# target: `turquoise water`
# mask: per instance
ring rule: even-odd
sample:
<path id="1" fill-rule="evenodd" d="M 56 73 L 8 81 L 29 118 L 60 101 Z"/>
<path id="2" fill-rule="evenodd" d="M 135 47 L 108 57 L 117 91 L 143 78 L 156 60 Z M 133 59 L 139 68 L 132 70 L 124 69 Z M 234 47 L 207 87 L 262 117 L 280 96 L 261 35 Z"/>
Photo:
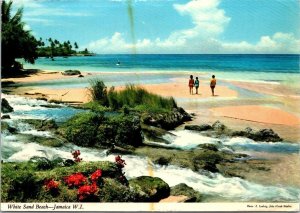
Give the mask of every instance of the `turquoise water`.
<path id="1" fill-rule="evenodd" d="M 56 56 L 54 61 L 48 58 L 39 58 L 34 65 L 28 64 L 24 64 L 24 68 L 35 68 L 49 70 L 57 70 L 61 71 L 69 69 L 76 69 L 81 71 L 96 72 L 119 72 L 124 73 L 128 72 L 141 73 L 166 73 L 201 74 L 205 77 L 209 77 L 214 73 L 219 79 L 238 80 L 265 81 L 271 82 L 292 81 L 299 78 L 299 55 L 267 55 L 261 54 L 257 55 L 253 54 L 238 55 L 234 54 L 220 55 L 192 54 L 179 54 L 175 55 L 169 54 L 154 54 L 146 55 L 142 54 L 136 55 L 131 55 L 126 54 L 122 55 L 98 55 L 86 57 L 71 57 L 65 58 Z M 116 65 L 119 60 L 120 65 Z"/>

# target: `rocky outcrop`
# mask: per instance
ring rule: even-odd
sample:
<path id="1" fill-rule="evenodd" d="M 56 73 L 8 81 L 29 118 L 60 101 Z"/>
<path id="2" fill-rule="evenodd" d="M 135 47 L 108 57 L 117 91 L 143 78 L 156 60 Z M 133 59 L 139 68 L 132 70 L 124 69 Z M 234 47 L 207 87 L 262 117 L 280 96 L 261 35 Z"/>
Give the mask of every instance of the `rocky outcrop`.
<path id="1" fill-rule="evenodd" d="M 4 119 L 10 119 L 11 118 L 10 115 L 6 114 L 2 116 L 1 117 L 2 121 Z"/>
<path id="2" fill-rule="evenodd" d="M 171 188 L 171 193 L 169 193 L 173 196 L 178 196 L 182 195 L 186 196 L 186 200 L 183 201 L 186 202 L 200 202 L 202 199 L 202 197 L 200 193 L 195 190 L 191 187 L 190 187 L 184 183 L 181 183 L 172 187 Z"/>
<path id="3" fill-rule="evenodd" d="M 262 129 L 256 132 L 249 127 L 248 127 L 244 130 L 240 131 L 236 131 L 232 132 L 231 136 L 237 136 L 246 137 L 256 141 L 276 142 L 284 140 L 280 137 L 280 136 L 271 129 Z"/>
<path id="4" fill-rule="evenodd" d="M 211 130 L 212 128 L 212 126 L 208 124 L 203 124 L 199 125 L 186 125 L 185 128 L 187 130 L 200 131 L 204 131 Z"/>
<path id="5" fill-rule="evenodd" d="M 225 160 L 225 157 L 223 153 L 210 150 L 204 150 L 203 152 L 199 153 L 193 157 L 194 170 L 197 171 L 202 170 L 206 170 L 214 173 L 219 171 L 216 165 L 217 164 Z"/>
<path id="6" fill-rule="evenodd" d="M 191 120 L 191 116 L 182 108 L 178 107 L 180 108 L 174 108 L 172 112 L 160 113 L 144 113 L 142 116 L 142 123 L 152 126 L 158 127 L 161 128 L 168 130 L 174 129 L 176 127 L 182 124 L 186 121 L 190 121 Z"/>
<path id="7" fill-rule="evenodd" d="M 218 151 L 218 149 L 217 145 L 213 144 L 209 144 L 205 143 L 207 144 L 202 144 L 198 145 L 198 147 L 204 149 L 214 151 Z"/>
<path id="8" fill-rule="evenodd" d="M 33 126 L 36 130 L 43 131 L 55 130 L 58 127 L 55 121 L 51 119 L 49 120 L 30 119 L 25 119 L 21 120 L 21 121 L 29 124 Z"/>
<path id="9" fill-rule="evenodd" d="M 162 199 L 168 197 L 170 194 L 170 188 L 168 184 L 164 181 L 161 179 L 157 177 L 143 176 L 139 176 L 141 177 L 134 178 L 130 180 L 129 181 L 129 185 L 132 190 L 137 194 L 138 194 L 138 199 L 136 199 L 140 202 L 157 202 Z"/>
<path id="10" fill-rule="evenodd" d="M 164 166 L 169 164 L 171 160 L 170 158 L 167 158 L 163 156 L 161 156 L 159 157 L 153 161 L 154 163 L 160 165 Z"/>
<path id="11" fill-rule="evenodd" d="M 211 137 L 220 137 L 235 136 L 246 137 L 256 141 L 275 142 L 282 141 L 283 139 L 275 132 L 271 129 L 261 129 L 258 131 L 254 131 L 252 128 L 248 127 L 243 130 L 239 131 L 234 131 L 230 129 L 225 125 L 219 121 L 216 121 L 211 127 L 209 124 L 193 125 L 186 125 L 185 128 L 187 130 L 191 130 L 195 131 L 202 132 L 203 135 Z"/>
<path id="12" fill-rule="evenodd" d="M 175 135 L 161 128 L 156 127 L 143 124 L 141 126 L 144 137 L 150 141 L 159 142 L 167 144 L 168 144 L 170 143 L 171 142 L 165 139 L 167 137 L 172 138 L 170 137 L 175 137 Z"/>
<path id="13" fill-rule="evenodd" d="M 11 107 L 7 100 L 4 98 L 2 98 L 1 101 L 1 112 L 4 113 L 9 113 L 14 111 L 13 108 L 14 107 Z"/>
<path id="14" fill-rule="evenodd" d="M 75 75 L 79 75 L 82 73 L 78 70 L 65 70 L 67 71 L 63 71 L 62 74 L 63 75 L 68 75 L 66 76 Z"/>
<path id="15" fill-rule="evenodd" d="M 213 130 L 220 132 L 222 132 L 226 130 L 227 128 L 224 124 L 219 121 L 216 121 L 212 126 Z"/>
<path id="16" fill-rule="evenodd" d="M 9 126 L 9 124 L 5 122 L 1 122 L 1 133 L 6 133 L 4 132 L 13 133 L 11 134 L 17 133 L 17 129 L 13 127 Z"/>

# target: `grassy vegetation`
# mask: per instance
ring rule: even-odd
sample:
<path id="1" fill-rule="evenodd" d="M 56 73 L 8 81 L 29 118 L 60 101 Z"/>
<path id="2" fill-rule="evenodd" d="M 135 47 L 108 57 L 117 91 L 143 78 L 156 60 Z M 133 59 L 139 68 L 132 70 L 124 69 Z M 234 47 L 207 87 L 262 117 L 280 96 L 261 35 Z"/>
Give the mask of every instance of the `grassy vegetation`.
<path id="1" fill-rule="evenodd" d="M 151 93 L 140 87 L 133 85 L 127 85 L 124 90 L 116 91 L 112 86 L 108 91 L 103 81 L 97 79 L 90 82 L 91 86 L 90 91 L 91 96 L 94 103 L 98 103 L 104 106 L 109 107 L 114 110 L 119 110 L 125 107 L 134 110 L 143 112 L 147 111 L 154 112 L 164 112 L 171 111 L 172 109 L 178 107 L 173 97 L 165 98 L 161 96 Z"/>
<path id="2" fill-rule="evenodd" d="M 76 189 L 68 188 L 64 182 L 64 177 L 79 172 L 87 176 L 91 175 L 95 170 L 100 169 L 102 170 L 102 176 L 109 181 L 110 179 L 114 179 L 120 176 L 121 174 L 115 163 L 106 161 L 96 162 L 85 162 L 77 163 L 71 166 L 57 166 L 53 168 L 45 169 L 41 170 L 38 162 L 27 162 L 2 163 L 1 184 L 1 197 L 3 202 L 78 202 Z M 44 187 L 44 181 L 47 179 L 53 179 L 59 182 L 59 193 L 54 195 L 46 191 Z M 109 190 L 109 189 L 104 182 L 103 188 L 105 188 L 107 193 L 106 197 L 100 200 L 104 202 L 110 201 L 110 194 L 119 193 L 113 189 Z M 118 189 L 125 188 L 123 185 L 116 181 L 114 181 L 115 188 Z M 122 201 L 122 197 L 119 196 L 117 200 Z"/>

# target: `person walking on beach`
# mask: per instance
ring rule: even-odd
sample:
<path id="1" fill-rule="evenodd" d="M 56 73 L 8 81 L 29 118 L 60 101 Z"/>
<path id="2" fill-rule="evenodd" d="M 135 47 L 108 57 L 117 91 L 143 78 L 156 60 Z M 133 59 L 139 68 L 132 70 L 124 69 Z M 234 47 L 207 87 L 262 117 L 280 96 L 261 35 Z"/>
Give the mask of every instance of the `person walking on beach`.
<path id="1" fill-rule="evenodd" d="M 196 94 L 198 94 L 199 82 L 199 81 L 197 76 L 194 84 L 194 85 L 196 89 Z"/>
<path id="2" fill-rule="evenodd" d="M 194 75 L 190 75 L 189 84 L 190 94 L 193 94 L 194 81 L 193 76 Z"/>
<path id="3" fill-rule="evenodd" d="M 214 96 L 214 91 L 216 84 L 216 82 L 215 75 L 212 75 L 212 78 L 210 82 L 211 92 L 212 90 L 212 96 Z"/>

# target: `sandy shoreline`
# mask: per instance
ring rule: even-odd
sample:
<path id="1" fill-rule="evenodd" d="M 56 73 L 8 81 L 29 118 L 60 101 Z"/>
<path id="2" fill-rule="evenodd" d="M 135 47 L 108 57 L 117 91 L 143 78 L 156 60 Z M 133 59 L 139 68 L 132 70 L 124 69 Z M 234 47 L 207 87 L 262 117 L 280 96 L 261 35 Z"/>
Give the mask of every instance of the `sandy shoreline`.
<path id="1" fill-rule="evenodd" d="M 278 96 L 278 100 L 284 107 L 265 106 L 265 104 L 260 104 L 254 103 L 245 105 L 240 97 L 239 91 L 223 85 L 217 85 L 215 92 L 216 96 L 212 97 L 208 81 L 200 81 L 199 94 L 190 95 L 189 92 L 186 78 L 179 77 L 170 79 L 169 83 L 147 84 L 141 86 L 151 92 L 167 97 L 173 96 L 179 105 L 189 106 L 188 110 L 199 115 L 194 122 L 202 123 L 203 121 L 208 122 L 212 122 L 218 119 L 229 121 L 230 124 L 245 123 L 241 126 L 260 126 L 262 123 L 265 127 L 279 125 L 278 129 L 284 129 L 291 128 L 296 130 L 300 125 L 300 121 L 298 105 L 300 99 L 297 94 L 292 94 L 291 90 L 286 89 L 282 90 L 278 89 L 278 85 L 243 82 L 232 82 L 233 85 L 259 93 L 270 94 Z M 11 93 L 33 98 L 42 97 L 51 100 L 56 100 L 66 102 L 85 103 L 91 100 L 87 88 L 64 88 L 62 89 L 38 87 L 21 87 L 13 90 Z M 11 78 L 2 79 L 2 82 L 7 81 L 12 81 L 16 83 L 22 83 L 39 82 L 52 80 L 78 78 L 78 76 L 65 76 L 58 72 L 40 71 L 29 75 L 27 77 Z M 299 142 L 299 131 L 296 131 L 292 139 Z M 98 75 L 85 72 L 83 72 L 83 76 L 92 75 Z M 233 100 L 226 105 L 224 99 Z M 120 86 L 115 88 L 120 91 L 125 86 Z M 109 75 L 115 75 L 110 72 Z"/>

